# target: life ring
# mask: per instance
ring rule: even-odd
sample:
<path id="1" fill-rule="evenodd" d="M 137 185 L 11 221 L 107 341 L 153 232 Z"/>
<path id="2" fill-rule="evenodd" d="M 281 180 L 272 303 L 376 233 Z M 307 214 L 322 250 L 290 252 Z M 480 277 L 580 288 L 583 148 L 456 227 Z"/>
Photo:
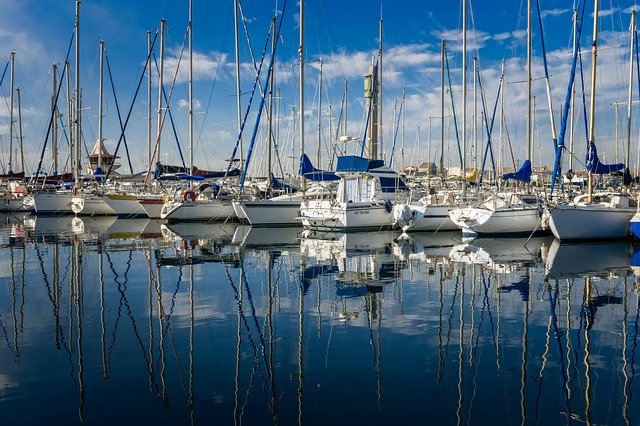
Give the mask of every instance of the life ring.
<path id="1" fill-rule="evenodd" d="M 185 202 L 191 202 L 195 201 L 196 197 L 196 195 L 194 191 L 184 191 L 182 194 L 182 200 Z"/>

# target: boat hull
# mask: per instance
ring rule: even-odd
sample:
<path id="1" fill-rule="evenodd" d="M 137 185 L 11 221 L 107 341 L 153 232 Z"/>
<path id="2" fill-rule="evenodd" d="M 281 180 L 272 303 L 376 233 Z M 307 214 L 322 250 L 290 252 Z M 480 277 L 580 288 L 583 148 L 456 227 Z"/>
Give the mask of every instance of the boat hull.
<path id="1" fill-rule="evenodd" d="M 63 192 L 61 193 L 51 193 L 41 192 L 43 193 L 38 193 L 33 196 L 33 204 L 36 214 L 46 214 L 50 215 L 61 214 L 73 214 L 73 211 L 71 207 L 72 198 L 75 197 L 70 193 Z"/>
<path id="2" fill-rule="evenodd" d="M 529 208 L 512 208 L 501 210 L 493 210 L 481 208 L 468 208 L 454 209 L 450 211 L 450 217 L 455 224 L 462 230 L 463 234 L 504 235 L 530 234 L 536 231 L 542 231 L 541 224 L 541 211 L 536 207 Z"/>
<path id="3" fill-rule="evenodd" d="M 304 203 L 301 207 L 301 218 L 303 226 L 308 229 L 352 231 L 377 229 L 378 230 L 387 229 L 393 227 L 394 221 L 393 215 L 390 208 L 384 203 L 338 203 L 336 204 L 326 200 L 318 201 L 312 200 Z"/>
<path id="4" fill-rule="evenodd" d="M 114 212 L 117 216 L 123 218 L 148 217 L 148 214 L 139 202 L 137 197 L 133 195 L 123 194 L 105 194 L 103 198 L 108 205 Z"/>
<path id="5" fill-rule="evenodd" d="M 115 211 L 104 201 L 102 196 L 89 194 L 83 194 L 71 198 L 71 208 L 74 213 L 78 215 L 94 216 L 97 215 L 115 215 Z"/>
<path id="6" fill-rule="evenodd" d="M 25 197 L 17 197 L 10 195 L 8 196 L 4 196 L 0 197 L 0 212 L 10 212 L 25 211 L 26 209 L 23 202 Z"/>
<path id="7" fill-rule="evenodd" d="M 253 226 L 258 226 L 262 227 L 269 226 L 295 226 L 299 224 L 298 219 L 301 204 L 300 200 L 284 201 L 260 200 L 261 201 L 234 202 L 234 209 L 239 212 L 238 217 L 243 217 Z"/>
<path id="8" fill-rule="evenodd" d="M 449 215 L 449 210 L 455 206 L 449 205 L 416 205 L 406 204 L 394 207 L 394 214 L 397 226 L 401 227 L 404 232 L 421 231 L 445 231 L 458 230 L 459 228 L 451 219 Z"/>
<path id="9" fill-rule="evenodd" d="M 560 241 L 571 240 L 608 239 L 625 238 L 630 237 L 630 221 L 636 212 L 636 208 L 615 208 L 594 204 L 581 205 L 571 204 L 560 204 L 549 210 L 549 225 L 555 237 Z"/>
<path id="10" fill-rule="evenodd" d="M 235 219 L 236 216 L 231 202 L 214 199 L 214 200 L 187 202 L 169 202 L 164 204 L 160 216 L 161 218 L 172 221 L 209 221 Z"/>

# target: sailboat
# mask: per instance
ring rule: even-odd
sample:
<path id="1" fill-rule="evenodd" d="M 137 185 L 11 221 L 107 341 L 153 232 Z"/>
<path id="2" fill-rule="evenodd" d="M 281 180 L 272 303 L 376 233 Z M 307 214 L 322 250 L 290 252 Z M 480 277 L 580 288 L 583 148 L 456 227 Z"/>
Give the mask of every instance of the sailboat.
<path id="1" fill-rule="evenodd" d="M 595 143 L 595 98 L 598 19 L 599 1 L 595 0 L 591 82 L 590 105 L 589 140 L 587 156 L 588 184 L 588 193 L 578 196 L 570 203 L 561 203 L 549 209 L 549 225 L 555 237 L 560 240 L 599 239 L 625 238 L 629 236 L 629 224 L 637 209 L 635 200 L 630 195 L 617 192 L 609 192 L 593 193 L 593 174 L 611 173 L 624 169 L 624 164 L 605 165 L 599 160 Z M 562 146 L 559 144 L 556 159 L 556 171 Z"/>
<path id="2" fill-rule="evenodd" d="M 81 132 L 81 111 L 82 113 L 80 74 L 80 0 L 76 0 L 75 21 L 74 31 L 75 39 L 75 102 L 69 101 L 69 117 L 70 129 L 73 122 L 73 135 L 70 139 L 71 163 L 73 171 L 73 186 L 56 187 L 54 191 L 44 191 L 35 193 L 30 203 L 37 214 L 72 214 L 72 198 L 76 195 L 78 185 L 80 181 L 80 158 L 82 133 Z M 51 119 L 52 129 L 56 127 L 55 119 L 57 111 L 56 103 L 61 85 L 56 88 L 54 79 L 54 99 Z M 67 89 L 69 92 L 69 75 L 67 71 Z M 39 166 L 36 175 L 36 179 L 40 169 Z"/>

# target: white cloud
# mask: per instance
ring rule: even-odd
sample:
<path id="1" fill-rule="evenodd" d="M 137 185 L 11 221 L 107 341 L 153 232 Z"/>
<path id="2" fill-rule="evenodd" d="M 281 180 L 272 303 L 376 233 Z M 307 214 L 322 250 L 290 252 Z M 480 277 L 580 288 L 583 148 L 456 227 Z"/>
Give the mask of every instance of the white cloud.
<path id="1" fill-rule="evenodd" d="M 189 107 L 189 103 L 188 99 L 179 99 L 177 103 L 179 109 L 186 110 L 188 110 Z M 194 98 L 193 100 L 194 108 L 194 112 L 199 111 L 201 108 L 201 104 L 199 100 Z"/>
<path id="2" fill-rule="evenodd" d="M 227 76 L 223 73 L 228 67 L 228 54 L 221 52 L 212 52 L 208 53 L 194 52 L 193 57 L 193 77 L 194 81 L 205 80 L 213 80 L 216 76 L 221 77 Z M 165 81 L 171 81 L 176 72 L 179 65 L 179 70 L 176 79 L 176 83 L 183 83 L 188 82 L 188 78 L 189 56 L 186 52 L 181 59 L 179 54 L 166 58 L 164 63 L 165 69 Z M 222 71 L 222 75 L 219 74 Z"/>

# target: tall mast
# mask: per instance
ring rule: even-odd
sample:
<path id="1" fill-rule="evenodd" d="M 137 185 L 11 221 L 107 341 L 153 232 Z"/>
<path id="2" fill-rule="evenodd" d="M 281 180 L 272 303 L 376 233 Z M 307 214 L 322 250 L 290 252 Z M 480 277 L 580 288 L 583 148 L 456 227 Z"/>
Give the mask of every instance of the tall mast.
<path id="1" fill-rule="evenodd" d="M 98 117 L 98 168 L 102 170 L 102 161 L 103 139 L 103 86 L 104 64 L 104 41 L 100 39 L 100 43 L 99 82 L 99 94 Z M 102 175 L 102 171 L 100 172 Z"/>
<path id="2" fill-rule="evenodd" d="M 445 41 L 446 40 L 442 39 L 441 46 L 441 109 L 440 113 L 441 135 L 441 148 L 439 166 L 439 170 L 443 179 L 444 177 L 444 152 L 445 140 L 444 117 L 445 86 Z"/>
<path id="3" fill-rule="evenodd" d="M 466 41 L 467 31 L 467 20 L 466 16 L 467 0 L 463 0 L 462 16 L 463 22 L 463 35 L 462 80 L 463 101 L 462 132 L 463 145 L 462 160 L 462 190 L 463 196 L 466 188 L 466 134 L 467 112 L 467 101 L 466 84 L 467 80 L 466 71 L 467 67 L 466 62 L 467 40 Z"/>
<path id="4" fill-rule="evenodd" d="M 21 112 L 21 102 L 20 89 L 19 86 L 16 90 L 17 97 L 18 117 L 18 122 L 19 142 L 21 158 L 21 168 L 22 172 L 25 172 L 25 160 L 24 156 L 23 135 L 22 115 Z"/>
<path id="5" fill-rule="evenodd" d="M 267 193 L 270 193 L 272 185 L 271 172 L 272 174 L 272 149 L 274 141 L 273 138 L 273 97 L 274 75 L 273 70 L 270 75 L 269 88 L 269 104 L 268 127 L 268 140 L 267 176 L 268 180 Z M 272 39 L 272 51 L 275 51 L 275 47 L 276 41 L 275 37 L 276 29 L 276 14 L 274 13 L 272 20 L 272 31 L 274 35 Z"/>
<path id="6" fill-rule="evenodd" d="M 631 158 L 630 156 L 631 134 L 632 101 L 633 88 L 633 67 L 634 43 L 634 36 L 636 25 L 636 12 L 634 8 L 631 15 L 630 42 L 630 50 L 629 73 L 629 86 L 628 97 L 627 120 L 627 145 L 625 163 L 629 168 Z"/>
<path id="7" fill-rule="evenodd" d="M 322 102 L 322 79 L 323 63 L 320 58 L 319 81 L 319 93 L 318 114 L 317 127 L 318 135 L 317 158 L 316 163 L 319 168 L 321 168 L 321 124 Z"/>
<path id="8" fill-rule="evenodd" d="M 160 161 L 160 154 L 162 123 L 163 94 L 163 84 L 164 64 L 165 26 L 166 22 L 163 17 L 160 22 L 160 38 L 159 69 L 158 92 L 157 126 L 157 147 L 155 150 L 158 156 L 156 161 Z"/>
<path id="9" fill-rule="evenodd" d="M 477 57 L 474 56 L 473 61 L 473 121 L 472 125 L 473 133 L 473 140 L 472 142 L 473 146 L 472 150 L 473 162 L 473 167 L 477 169 L 477 86 L 478 64 Z"/>
<path id="10" fill-rule="evenodd" d="M 570 108 L 571 108 L 570 133 L 569 152 L 572 153 L 574 152 L 574 130 L 575 100 L 575 85 L 572 85 L 571 91 L 571 95 Z M 577 8 L 573 8 L 573 52 L 577 51 L 576 50 L 577 39 L 577 31 L 578 13 Z M 573 155 L 569 155 L 569 172 L 573 172 Z"/>
<path id="11" fill-rule="evenodd" d="M 241 99 L 240 76 L 239 44 L 239 31 L 238 20 L 239 0 L 234 0 L 234 23 L 235 45 L 236 78 L 236 89 L 237 111 L 237 117 L 238 135 L 240 135 L 239 141 L 240 157 L 240 167 L 242 170 L 243 164 L 243 143 L 241 133 L 242 122 Z"/>
<path id="12" fill-rule="evenodd" d="M 599 0 L 595 0 L 594 5 L 593 43 L 592 46 L 592 69 L 591 78 L 590 101 L 589 124 L 589 143 L 595 143 L 595 98 L 596 76 L 597 52 L 598 17 L 599 5 Z M 592 171 L 589 170 L 588 175 L 588 195 L 587 202 L 591 204 L 593 193 L 593 176 Z"/>
<path id="13" fill-rule="evenodd" d="M 378 78 L 378 98 L 377 102 L 378 106 L 378 147 L 377 149 L 380 153 L 381 156 L 383 152 L 383 130 L 382 123 L 383 125 L 382 103 L 383 99 L 382 86 L 383 51 L 383 27 L 382 10 L 381 12 L 379 24 L 379 55 Z M 374 159 L 378 159 L 377 155 Z"/>
<path id="14" fill-rule="evenodd" d="M 82 143 L 81 124 L 81 111 L 82 113 L 81 98 L 80 71 L 80 6 L 81 0 L 76 0 L 76 41 L 75 48 L 76 48 L 75 79 L 75 143 L 74 147 L 75 163 L 72 163 L 74 167 L 73 171 L 76 185 L 78 182 L 81 169 L 80 156 L 80 148 Z"/>
<path id="15" fill-rule="evenodd" d="M 64 75 L 66 75 L 66 82 L 67 104 L 67 124 L 69 131 L 69 139 L 70 153 L 69 153 L 71 160 L 72 171 L 73 173 L 73 168 L 75 153 L 73 152 L 73 148 L 75 145 L 74 113 L 73 110 L 73 98 L 71 93 L 70 70 L 70 64 L 67 60 L 65 63 L 65 68 Z"/>
<path id="16" fill-rule="evenodd" d="M 52 93 L 51 104 L 53 119 L 51 124 L 52 146 L 52 161 L 53 173 L 54 175 L 58 173 L 58 148 L 57 144 L 58 140 L 57 133 L 57 119 L 58 117 L 56 101 L 57 81 L 57 65 L 54 63 L 52 66 L 52 73 L 53 89 Z"/>
<path id="17" fill-rule="evenodd" d="M 189 20 L 188 24 L 189 44 L 189 80 L 188 84 L 189 100 L 189 109 L 188 113 L 189 117 L 189 159 L 190 175 L 193 175 L 194 170 L 193 165 L 193 34 L 193 27 L 192 23 L 193 13 L 193 1 L 189 0 Z"/>
<path id="18" fill-rule="evenodd" d="M 150 165 L 153 159 L 153 148 L 152 125 L 152 62 L 153 58 L 152 51 L 152 45 L 151 32 L 147 30 L 148 54 L 148 60 L 147 97 L 147 127 L 148 149 L 148 159 L 147 164 Z"/>
<path id="19" fill-rule="evenodd" d="M 532 94 L 532 88 L 531 51 L 532 47 L 531 26 L 531 0 L 527 0 L 527 159 L 531 159 L 532 151 L 532 104 L 531 100 Z"/>
<path id="20" fill-rule="evenodd" d="M 8 172 L 12 174 L 13 160 L 13 137 L 14 107 L 13 109 L 14 101 L 14 77 L 15 57 L 15 53 L 13 50 L 10 54 L 10 85 L 9 108 L 9 151 Z"/>
<path id="21" fill-rule="evenodd" d="M 300 0 L 299 17 L 300 21 L 299 26 L 299 111 L 300 151 L 300 155 L 304 154 L 305 150 L 305 146 L 304 141 L 305 137 L 304 102 L 304 0 Z M 306 190 L 304 176 L 302 179 L 302 191 Z"/>

